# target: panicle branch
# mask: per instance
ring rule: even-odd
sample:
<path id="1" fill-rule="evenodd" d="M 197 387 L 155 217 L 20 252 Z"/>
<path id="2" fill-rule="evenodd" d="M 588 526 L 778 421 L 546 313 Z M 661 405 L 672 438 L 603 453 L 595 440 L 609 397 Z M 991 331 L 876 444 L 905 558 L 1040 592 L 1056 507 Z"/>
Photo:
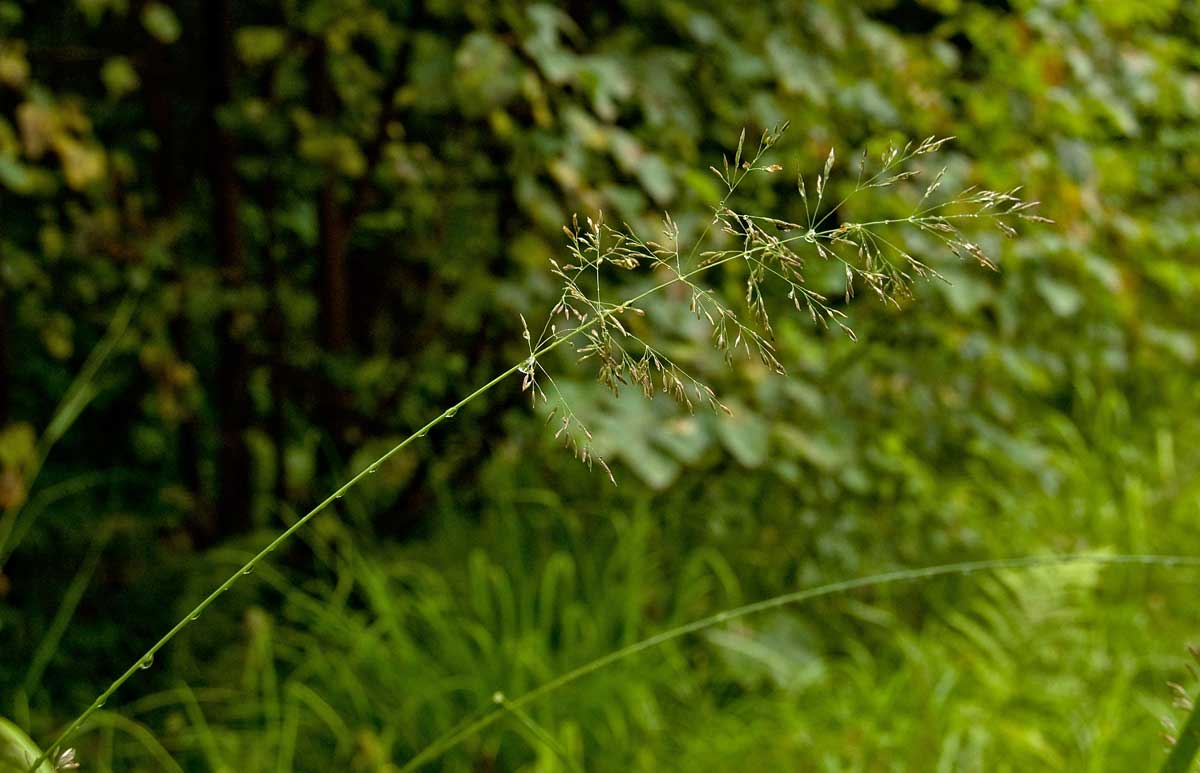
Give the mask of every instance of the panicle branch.
<path id="1" fill-rule="evenodd" d="M 664 392 L 690 412 L 699 404 L 729 414 L 713 389 L 647 341 L 652 331 L 644 311 L 635 304 L 647 295 L 673 286 L 686 289 L 689 311 L 708 326 L 712 344 L 730 364 L 737 355 L 756 358 L 775 373 L 786 372 L 775 351 L 770 305 L 775 291 L 818 326 L 838 328 L 854 340 L 845 315 L 829 298 L 808 286 L 808 271 L 815 261 L 835 265 L 845 274 L 844 304 L 863 287 L 883 303 L 898 306 L 912 295 L 917 281 L 943 278 L 927 259 L 913 256 L 897 232 L 906 229 L 930 236 L 954 255 L 994 270 L 997 263 L 962 230 L 973 221 L 986 222 L 1008 237 L 1016 236 L 1016 221 L 1050 222 L 1031 211 L 1038 203 L 1021 199 L 1019 188 L 1003 192 L 970 188 L 948 197 L 942 195 L 946 169 L 942 168 L 919 196 L 910 183 L 923 172 L 911 162 L 941 150 L 953 137 L 931 137 L 899 147 L 888 145 L 871 172 L 865 151 L 858 164 L 858 175 L 841 200 L 831 206 L 825 202 L 834 186 L 836 154 L 832 148 L 815 180 L 812 202 L 802 171 L 797 174 L 797 189 L 804 214 L 803 222 L 745 212 L 733 204 L 735 193 L 750 175 L 770 176 L 784 168 L 764 159 L 786 130 L 786 123 L 763 132 L 753 154 L 747 152 L 744 129 L 731 160 L 724 156 L 722 168 L 709 167 L 726 188 L 704 231 L 686 251 L 681 246 L 680 228 L 669 214 L 664 215 L 662 240 L 645 240 L 626 224 L 614 228 L 600 215 L 565 227 L 567 258 L 551 262 L 551 271 L 561 282 L 561 291 L 538 341 L 530 340 L 530 358 L 523 385 L 535 399 L 553 404 L 550 414 L 559 418 L 557 434 L 582 461 L 604 463 L 592 446 L 592 435 L 555 386 L 548 396 L 536 383 L 549 377 L 535 353 L 568 338 L 576 338 L 578 360 L 595 363 L 598 381 L 617 395 L 623 386 L 634 386 L 647 397 Z M 916 202 L 908 216 L 869 221 L 840 221 L 847 202 L 868 191 L 898 187 Z M 661 280 L 651 289 L 619 304 L 604 300 L 604 283 L 613 272 L 640 272 Z M 745 291 L 737 306 L 702 281 L 704 274 L 720 266 L 740 273 Z M 735 246 L 708 245 L 719 237 Z"/>

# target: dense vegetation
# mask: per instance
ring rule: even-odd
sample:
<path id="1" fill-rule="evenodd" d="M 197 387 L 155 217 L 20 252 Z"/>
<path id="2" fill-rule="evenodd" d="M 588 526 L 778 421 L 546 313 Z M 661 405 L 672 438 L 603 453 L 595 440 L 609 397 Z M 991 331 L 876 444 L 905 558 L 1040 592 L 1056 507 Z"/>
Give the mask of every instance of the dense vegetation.
<path id="1" fill-rule="evenodd" d="M 0 740 L 21 731 L 47 743 L 163 633 L 280 530 L 424 423 L 529 354 L 523 316 L 535 335 L 559 298 L 573 212 L 657 240 L 669 211 L 685 245 L 697 242 L 726 192 L 722 155 L 789 121 L 761 173 L 736 190 L 737 209 L 803 225 L 816 174 L 838 201 L 856 188 L 857 152 L 954 135 L 935 157 L 913 159 L 920 175 L 848 200 L 825 226 L 905 217 L 944 165 L 943 190 L 1014 190 L 1054 223 L 972 233 L 997 270 L 956 258 L 922 228 L 890 229 L 886 237 L 945 276 L 881 303 L 865 277 L 812 253 L 805 280 L 856 338 L 792 310 L 786 283 L 762 286 L 781 376 L 759 357 L 725 357 L 676 291 L 642 301 L 662 355 L 713 389 L 732 417 L 595 384 L 595 368 L 565 345 L 541 361 L 616 480 L 577 461 L 516 374 L 393 456 L 190 624 L 69 741 L 85 770 L 396 770 L 448 731 L 494 710 L 501 716 L 431 764 L 450 770 L 1139 770 L 1156 765 L 1187 700 L 1187 641 L 1196 634 L 1195 569 L 1122 564 L 1025 567 L 868 587 L 729 621 L 623 659 L 522 707 L 508 701 L 586 662 L 683 623 L 776 594 L 905 567 L 1048 553 L 1200 554 L 1200 351 L 1200 5 L 1182 0 L 863 0 L 848 2 L 409 3 L 396 0 L 0 0 L 0 718 Z M 746 271 L 730 264 L 705 280 L 746 315 Z"/>

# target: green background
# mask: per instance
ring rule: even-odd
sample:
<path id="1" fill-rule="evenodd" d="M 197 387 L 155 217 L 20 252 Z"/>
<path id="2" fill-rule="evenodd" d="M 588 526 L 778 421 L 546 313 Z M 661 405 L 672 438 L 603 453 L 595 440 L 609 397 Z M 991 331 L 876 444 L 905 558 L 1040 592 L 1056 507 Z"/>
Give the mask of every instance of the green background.
<path id="1" fill-rule="evenodd" d="M 719 392 L 734 418 L 682 412 L 668 400 L 609 395 L 568 352 L 546 363 L 618 478 L 615 487 L 564 452 L 514 377 L 402 452 L 204 613 L 73 740 L 85 770 L 394 770 L 447 729 L 582 663 L 678 623 L 797 588 L 904 567 L 1049 552 L 1198 553 L 1200 344 L 1200 5 L 1186 0 L 858 0 L 854 2 L 401 2 L 354 0 L 0 2 L 0 689 L 0 713 L 38 740 L 52 737 L 198 600 L 283 527 L 400 439 L 527 353 L 519 315 L 538 330 L 558 292 L 548 259 L 564 256 L 562 225 L 598 211 L 654 238 L 665 210 L 695 239 L 723 190 L 709 169 L 747 133 L 791 121 L 772 158 L 788 171 L 741 193 L 746 209 L 797 218 L 796 167 L 812 180 L 832 146 L 840 158 L 931 135 L 957 137 L 939 156 L 949 187 L 1022 188 L 1056 224 L 1024 228 L 1015 240 L 980 235 L 999 272 L 932 255 L 950 283 L 921 282 L 914 300 L 887 307 L 865 293 L 845 303 L 843 275 L 814 266 L 811 281 L 848 315 L 857 343 L 769 298 L 783 378 L 747 359 L 727 367 L 677 297 L 646 301 L 665 351 Z M 715 627 L 599 671 L 468 739 L 430 770 L 1143 770 L 1163 758 L 1162 719 L 1182 723 L 1166 681 L 1184 682 L 1198 610 L 1193 569 L 1076 567 L 958 577 L 856 592 Z M 902 191 L 849 207 L 859 219 L 893 212 Z M 831 185 L 839 194 L 854 187 L 853 166 L 838 164 Z M 911 233 L 903 247 L 924 256 L 932 244 Z M 713 278 L 737 302 L 739 276 Z"/>

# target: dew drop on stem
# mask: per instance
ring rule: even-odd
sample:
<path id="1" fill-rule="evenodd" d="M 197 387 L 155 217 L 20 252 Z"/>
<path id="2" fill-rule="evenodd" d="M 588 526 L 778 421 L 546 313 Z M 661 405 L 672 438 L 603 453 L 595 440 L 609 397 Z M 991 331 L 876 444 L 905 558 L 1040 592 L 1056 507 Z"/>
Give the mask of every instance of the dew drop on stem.
<path id="1" fill-rule="evenodd" d="M 139 669 L 143 670 L 147 670 L 153 665 L 154 661 L 154 656 L 147 656 L 140 661 L 138 665 Z"/>

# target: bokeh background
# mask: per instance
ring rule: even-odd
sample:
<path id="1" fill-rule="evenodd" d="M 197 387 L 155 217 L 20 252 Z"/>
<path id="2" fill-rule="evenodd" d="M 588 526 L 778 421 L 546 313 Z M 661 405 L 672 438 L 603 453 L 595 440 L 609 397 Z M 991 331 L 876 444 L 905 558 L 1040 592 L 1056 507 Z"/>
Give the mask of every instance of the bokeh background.
<path id="1" fill-rule="evenodd" d="M 614 470 L 617 487 L 564 452 L 513 378 L 401 453 L 209 609 L 103 709 L 73 743 L 86 770 L 393 771 L 445 730 L 590 659 L 680 622 L 800 587 L 907 566 L 1058 551 L 1200 553 L 1200 368 L 1196 365 L 1200 295 L 1200 5 L 1186 0 L 923 0 L 551 3 L 362 0 L 4 0 L 0 19 L 0 714 L 37 739 L 48 740 L 198 600 L 278 531 L 400 438 L 526 354 L 519 314 L 539 328 L 558 288 L 547 260 L 564 255 L 562 224 L 599 211 L 653 237 L 665 210 L 694 238 L 723 191 L 709 169 L 747 133 L 792 121 L 773 157 L 788 173 L 743 192 L 747 207 L 797 218 L 796 169 L 815 175 L 832 146 L 841 158 L 930 135 L 957 137 L 940 156 L 950 187 L 1022 188 L 1056 224 L 981 237 L 999 272 L 931 255 L 951 283 L 925 283 L 898 309 L 864 296 L 843 302 L 842 274 L 816 269 L 811 280 L 847 314 L 859 341 L 815 327 L 778 297 L 774 327 L 787 378 L 746 360 L 727 368 L 677 298 L 648 301 L 670 355 L 716 388 L 736 416 L 687 415 L 668 400 L 609 395 L 568 355 L 548 364 Z M 628 770 L 1141 771 L 1163 757 L 1162 720 L 1182 720 L 1165 682 L 1186 680 L 1187 642 L 1200 633 L 1194 570 L 1078 567 L 963 577 L 857 592 L 711 629 L 595 673 L 462 743 L 429 769 L 488 771 Z M 739 275 L 713 277 L 736 301 Z M 835 192 L 853 187 L 853 173 L 837 167 Z M 930 245 L 914 233 L 904 247 L 924 256 Z"/>

